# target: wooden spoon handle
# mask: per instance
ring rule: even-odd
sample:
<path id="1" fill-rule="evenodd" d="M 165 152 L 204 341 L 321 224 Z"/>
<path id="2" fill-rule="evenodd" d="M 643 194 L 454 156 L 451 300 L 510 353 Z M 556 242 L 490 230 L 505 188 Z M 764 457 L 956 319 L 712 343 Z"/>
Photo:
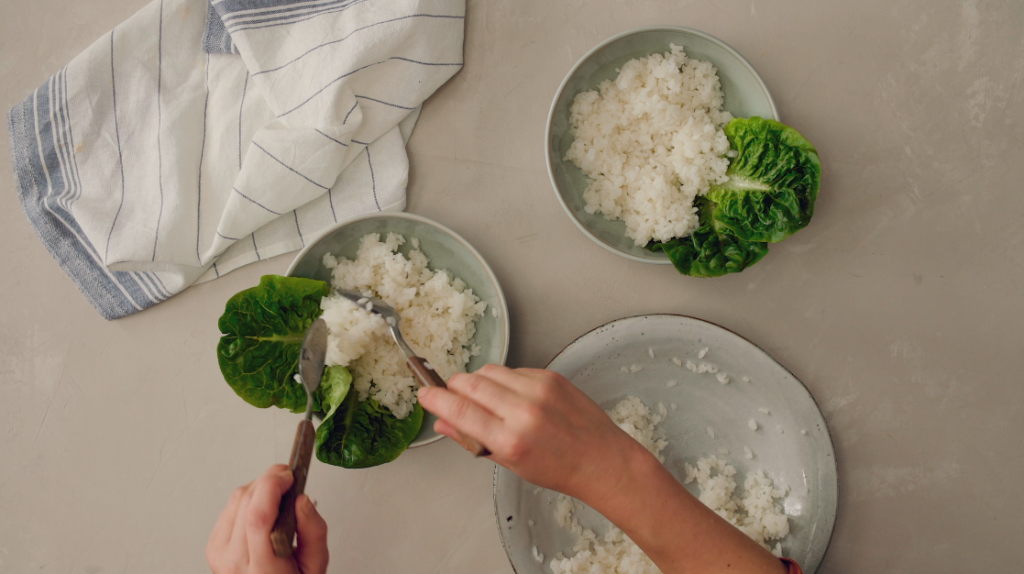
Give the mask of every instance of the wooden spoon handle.
<path id="1" fill-rule="evenodd" d="M 303 420 L 298 426 L 289 465 L 294 477 L 293 485 L 282 497 L 277 518 L 270 535 L 273 548 L 276 556 L 281 557 L 291 556 L 293 551 L 293 542 L 296 529 L 295 503 L 298 497 L 303 493 L 311 460 L 315 436 L 315 431 L 311 420 Z"/>
<path id="2" fill-rule="evenodd" d="M 407 358 L 407 365 L 417 378 L 421 382 L 425 385 L 435 387 L 446 388 L 446 384 L 439 374 L 427 365 L 426 360 L 421 357 L 415 356 Z M 476 457 L 484 457 L 492 454 L 489 450 L 474 439 L 462 434 L 458 442 L 468 450 Z"/>

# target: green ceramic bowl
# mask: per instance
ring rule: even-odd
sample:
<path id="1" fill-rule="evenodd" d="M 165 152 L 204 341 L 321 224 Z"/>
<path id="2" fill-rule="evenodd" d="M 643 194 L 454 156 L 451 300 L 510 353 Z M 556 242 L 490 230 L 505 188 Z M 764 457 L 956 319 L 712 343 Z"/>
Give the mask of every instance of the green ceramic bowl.
<path id="1" fill-rule="evenodd" d="M 428 259 L 430 269 L 446 269 L 455 277 L 462 279 L 480 299 L 488 304 L 488 309 L 477 322 L 474 341 L 481 349 L 481 354 L 470 359 L 466 369 L 471 372 L 488 363 L 504 364 L 509 346 L 509 324 L 506 300 L 496 277 L 482 256 L 467 242 L 452 230 L 421 216 L 405 213 L 376 213 L 339 224 L 308 244 L 295 258 L 286 274 L 292 276 L 331 281 L 330 271 L 322 264 L 324 254 L 329 253 L 337 257 L 355 258 L 361 237 L 371 233 L 380 233 L 383 239 L 390 231 L 402 235 L 408 240 L 398 251 L 408 256 L 412 237 L 420 240 L 420 249 Z M 439 440 L 444 437 L 434 432 L 433 423 L 437 418 L 427 412 L 421 431 L 410 447 L 422 446 Z M 490 310 L 497 308 L 497 318 Z"/>
<path id="2" fill-rule="evenodd" d="M 779 120 L 778 112 L 766 86 L 749 62 L 737 51 L 724 42 L 703 32 L 679 26 L 658 26 L 634 29 L 609 38 L 589 51 L 570 71 L 560 86 L 550 109 L 545 137 L 545 149 L 549 176 L 561 204 L 574 223 L 593 240 L 606 249 L 633 260 L 649 263 L 670 264 L 666 254 L 653 252 L 637 246 L 625 234 L 625 224 L 621 221 L 609 221 L 600 214 L 587 214 L 583 194 L 589 178 L 569 161 L 563 159 L 574 138 L 571 132 L 569 107 L 579 92 L 597 89 L 602 81 L 615 78 L 620 67 L 630 60 L 668 51 L 671 44 L 682 46 L 688 57 L 710 62 L 717 68 L 725 99 L 724 108 L 736 117 L 757 116 Z"/>

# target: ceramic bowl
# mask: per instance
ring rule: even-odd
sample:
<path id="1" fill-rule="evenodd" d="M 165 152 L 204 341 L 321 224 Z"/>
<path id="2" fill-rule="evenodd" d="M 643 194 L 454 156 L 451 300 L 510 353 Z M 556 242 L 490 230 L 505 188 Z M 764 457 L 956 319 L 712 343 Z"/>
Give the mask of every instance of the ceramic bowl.
<path id="1" fill-rule="evenodd" d="M 778 112 L 767 88 L 752 66 L 741 54 L 724 42 L 704 32 L 679 26 L 657 26 L 630 30 L 609 38 L 592 49 L 577 62 L 564 79 L 556 94 L 550 109 L 545 137 L 545 151 L 550 179 L 561 204 L 576 226 L 599 245 L 621 256 L 646 263 L 672 264 L 664 253 L 647 251 L 625 235 L 625 224 L 621 221 L 608 221 L 601 213 L 589 214 L 584 209 L 583 193 L 589 180 L 583 172 L 564 157 L 574 139 L 571 129 L 569 108 L 578 93 L 597 89 L 602 81 L 616 78 L 619 68 L 629 60 L 669 51 L 671 44 L 682 46 L 688 57 L 710 62 L 717 68 L 724 96 L 724 108 L 736 117 L 757 116 L 779 120 Z"/>
<path id="2" fill-rule="evenodd" d="M 685 478 L 684 464 L 712 454 L 724 458 L 739 471 L 736 478 L 741 490 L 745 476 L 762 468 L 777 484 L 789 487 L 788 494 L 778 501 L 788 516 L 791 532 L 782 542 L 784 555 L 796 559 L 807 574 L 815 573 L 828 547 L 835 522 L 838 502 L 838 476 L 834 449 L 824 418 L 807 389 L 796 377 L 757 346 L 726 329 L 698 319 L 674 315 L 651 315 L 619 319 L 581 336 L 553 359 L 548 368 L 564 375 L 606 410 L 629 396 L 636 396 L 652 409 L 663 403 L 668 413 L 661 425 L 670 444 L 662 451 L 666 467 L 678 480 Z M 545 574 L 551 558 L 560 553 L 572 556 L 575 537 L 554 520 L 556 492 L 535 487 L 499 466 L 494 475 L 495 514 L 504 547 L 517 574 Z M 602 535 L 607 522 L 591 508 L 578 503 L 575 512 L 582 525 Z M 718 366 L 717 374 L 693 373 L 685 367 L 686 360 Z M 545 556 L 544 565 L 535 561 L 532 548 Z M 722 385 L 715 376 L 724 372 L 730 380 Z M 622 372 L 622 367 L 640 366 L 637 372 Z M 757 420 L 758 430 L 750 430 L 748 420 Z M 746 459 L 744 447 L 750 448 L 754 458 Z M 697 495 L 695 483 L 686 486 Z"/>
<path id="3" fill-rule="evenodd" d="M 323 265 L 323 257 L 327 252 L 337 257 L 355 258 L 361 238 L 370 233 L 379 233 L 383 239 L 390 231 L 406 237 L 406 242 L 398 251 L 408 256 L 412 237 L 419 239 L 420 249 L 427 258 L 431 269 L 446 269 L 455 277 L 462 279 L 482 301 L 488 303 L 488 310 L 477 320 L 474 341 L 481 349 L 481 354 L 470 359 L 466 369 L 471 372 L 488 363 L 504 364 L 509 346 L 509 324 L 506 300 L 496 277 L 484 259 L 465 239 L 446 227 L 421 216 L 405 213 L 377 213 L 338 224 L 307 245 L 296 257 L 287 271 L 286 275 L 327 281 L 331 280 L 330 270 Z M 422 429 L 410 447 L 417 447 L 436 442 L 444 437 L 433 431 L 434 415 L 425 413 Z M 496 318 L 490 309 L 498 309 Z"/>

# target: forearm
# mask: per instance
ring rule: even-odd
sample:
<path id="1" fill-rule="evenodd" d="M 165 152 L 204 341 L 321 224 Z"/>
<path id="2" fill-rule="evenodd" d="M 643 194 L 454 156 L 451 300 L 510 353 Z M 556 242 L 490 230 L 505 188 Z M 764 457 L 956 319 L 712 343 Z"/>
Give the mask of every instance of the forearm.
<path id="1" fill-rule="evenodd" d="M 623 476 L 614 490 L 588 500 L 586 496 L 581 498 L 625 532 L 659 567 L 666 574 L 677 574 L 727 572 L 731 574 L 783 574 L 787 570 L 778 559 L 704 505 L 687 491 L 652 455 L 641 447 L 627 451 Z"/>

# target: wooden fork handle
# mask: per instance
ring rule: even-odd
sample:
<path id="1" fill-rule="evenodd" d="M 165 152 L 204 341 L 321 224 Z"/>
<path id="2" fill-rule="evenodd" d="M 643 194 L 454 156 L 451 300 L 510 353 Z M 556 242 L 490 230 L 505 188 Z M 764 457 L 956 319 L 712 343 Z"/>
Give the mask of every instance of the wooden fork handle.
<path id="1" fill-rule="evenodd" d="M 428 386 L 446 388 L 446 384 L 439 374 L 427 365 L 426 360 L 421 357 L 415 356 L 407 358 L 407 365 L 419 381 Z M 488 456 L 492 453 L 477 441 L 462 434 L 458 442 L 468 450 L 476 457 L 483 457 Z"/>
<path id="2" fill-rule="evenodd" d="M 282 497 L 277 518 L 270 536 L 275 555 L 279 557 L 287 557 L 293 554 L 293 544 L 296 528 L 296 520 L 295 507 L 297 498 L 303 493 L 311 460 L 315 436 L 315 431 L 311 420 L 303 420 L 298 426 L 289 465 L 294 478 L 292 486 Z"/>

